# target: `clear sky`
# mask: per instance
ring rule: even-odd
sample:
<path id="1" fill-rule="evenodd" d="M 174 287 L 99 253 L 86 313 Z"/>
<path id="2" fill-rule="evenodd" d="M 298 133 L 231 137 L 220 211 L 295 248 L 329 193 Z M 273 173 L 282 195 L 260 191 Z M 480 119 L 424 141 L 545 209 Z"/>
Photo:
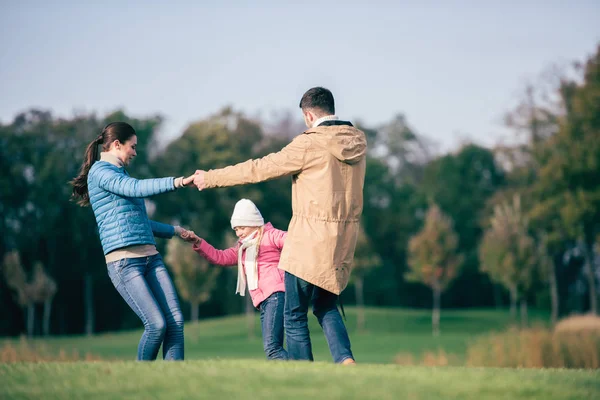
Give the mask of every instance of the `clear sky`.
<path id="1" fill-rule="evenodd" d="M 0 0 L 0 121 L 7 123 L 19 112 L 34 106 L 49 109 L 59 116 L 71 116 L 75 110 L 102 114 L 120 107 L 137 117 L 158 113 L 167 118 L 163 133 L 167 139 L 179 135 L 188 123 L 215 113 L 226 104 L 251 115 L 285 109 L 296 110 L 303 91 L 315 85 L 329 87 L 335 95 L 338 116 L 375 125 L 383 123 L 402 111 L 412 127 L 441 144 L 441 150 L 455 149 L 465 137 L 490 146 L 506 133 L 500 121 L 527 82 L 550 65 L 586 59 L 600 42 L 600 1 L 482 1 L 257 1 L 112 1 L 12 1 Z"/>

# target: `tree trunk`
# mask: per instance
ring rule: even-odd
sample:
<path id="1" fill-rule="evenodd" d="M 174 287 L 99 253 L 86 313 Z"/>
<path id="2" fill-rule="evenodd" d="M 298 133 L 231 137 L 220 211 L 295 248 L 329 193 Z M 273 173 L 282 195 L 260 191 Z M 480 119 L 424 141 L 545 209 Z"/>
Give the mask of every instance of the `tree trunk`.
<path id="1" fill-rule="evenodd" d="M 510 309 L 510 314 L 512 319 L 516 324 L 517 318 L 517 299 L 518 295 L 516 285 L 511 287 L 510 288 L 510 302 L 511 300 Z"/>
<path id="2" fill-rule="evenodd" d="M 255 325 L 254 308 L 251 297 L 248 293 L 245 297 L 245 310 L 247 326 L 248 339 L 253 339 L 255 336 L 254 332 L 255 330 Z"/>
<path id="3" fill-rule="evenodd" d="M 43 317 L 43 335 L 45 336 L 49 336 L 50 332 L 50 320 L 52 304 L 53 299 L 51 298 L 45 300 L 44 304 Z"/>
<path id="4" fill-rule="evenodd" d="M 364 332 L 365 328 L 365 320 L 364 297 L 364 282 L 362 277 L 357 276 L 354 281 L 355 287 L 356 300 L 357 308 L 357 332 Z"/>
<path id="5" fill-rule="evenodd" d="M 550 263 L 550 266 L 548 279 L 551 298 L 551 322 L 553 326 L 557 324 L 559 309 L 559 298 L 558 289 L 555 271 L 555 265 L 553 259 Z"/>
<path id="6" fill-rule="evenodd" d="M 520 302 L 521 325 L 522 330 L 523 329 L 527 328 L 528 323 L 527 306 L 527 302 L 525 298 L 523 297 Z"/>
<path id="7" fill-rule="evenodd" d="M 189 302 L 190 305 L 191 319 L 192 322 L 197 322 L 199 319 L 199 302 Z"/>
<path id="8" fill-rule="evenodd" d="M 499 285 L 495 284 L 493 284 L 493 291 L 495 307 L 497 309 L 501 309 L 503 308 L 502 295 Z"/>
<path id="9" fill-rule="evenodd" d="M 67 333 L 67 327 L 65 315 L 65 307 L 59 305 L 58 311 L 59 327 L 58 334 L 63 335 Z"/>
<path id="10" fill-rule="evenodd" d="M 35 316 L 35 304 L 30 302 L 27 306 L 27 327 L 26 325 L 27 332 L 27 336 L 31 338 L 32 337 L 34 332 Z"/>
<path id="11" fill-rule="evenodd" d="M 56 293 L 56 292 L 50 296 L 45 298 L 44 302 L 42 327 L 43 335 L 46 337 L 50 335 L 50 325 L 53 299 Z M 51 235 L 51 236 L 47 242 L 48 260 L 48 271 L 54 271 L 55 266 L 57 261 L 57 245 L 56 243 L 59 239 L 55 236 Z"/>
<path id="12" fill-rule="evenodd" d="M 434 286 L 433 291 L 433 301 L 432 324 L 432 330 L 433 336 L 439 336 L 440 332 L 440 305 L 441 291 L 438 286 Z"/>
<path id="13" fill-rule="evenodd" d="M 94 332 L 94 322 L 95 318 L 94 314 L 93 293 L 93 283 L 91 274 L 88 271 L 84 276 L 84 299 L 85 321 L 85 331 L 86 335 L 91 336 Z"/>
<path id="14" fill-rule="evenodd" d="M 593 245 L 594 244 L 590 245 L 586 242 L 584 251 L 585 255 L 586 271 L 588 278 L 589 301 L 590 303 L 590 312 L 594 315 L 598 315 L 597 308 L 597 297 L 595 279 L 595 261 Z"/>

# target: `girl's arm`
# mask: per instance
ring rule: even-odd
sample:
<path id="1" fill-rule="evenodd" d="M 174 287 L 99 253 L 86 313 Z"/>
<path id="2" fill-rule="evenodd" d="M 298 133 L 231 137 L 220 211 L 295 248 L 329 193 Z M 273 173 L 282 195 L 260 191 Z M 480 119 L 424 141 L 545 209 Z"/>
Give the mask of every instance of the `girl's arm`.
<path id="1" fill-rule="evenodd" d="M 279 229 L 274 229 L 270 232 L 272 232 L 272 240 L 275 246 L 280 250 L 282 250 L 287 236 L 287 231 L 277 230 Z"/>
<path id="2" fill-rule="evenodd" d="M 206 259 L 209 263 L 222 266 L 228 266 L 237 265 L 238 261 L 238 249 L 239 245 L 229 248 L 225 250 L 220 250 L 216 249 L 205 240 L 203 239 L 199 239 L 201 240 L 193 245 L 193 249 L 199 254 Z"/>

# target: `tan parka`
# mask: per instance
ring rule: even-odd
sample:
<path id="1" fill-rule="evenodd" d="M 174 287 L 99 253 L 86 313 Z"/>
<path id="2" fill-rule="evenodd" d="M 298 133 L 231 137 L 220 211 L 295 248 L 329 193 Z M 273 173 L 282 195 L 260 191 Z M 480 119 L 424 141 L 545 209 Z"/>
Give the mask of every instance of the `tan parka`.
<path id="1" fill-rule="evenodd" d="M 336 125 L 312 128 L 297 137 L 279 152 L 270 154 L 260 159 L 251 160 L 221 169 L 211 170 L 205 174 L 206 188 L 233 186 L 260 182 L 292 174 L 292 208 L 293 214 L 279 264 L 279 268 L 326 290 L 339 295 L 348 284 L 359 230 L 359 221 L 363 207 L 363 189 L 365 176 L 367 143 L 364 132 L 340 120 Z"/>

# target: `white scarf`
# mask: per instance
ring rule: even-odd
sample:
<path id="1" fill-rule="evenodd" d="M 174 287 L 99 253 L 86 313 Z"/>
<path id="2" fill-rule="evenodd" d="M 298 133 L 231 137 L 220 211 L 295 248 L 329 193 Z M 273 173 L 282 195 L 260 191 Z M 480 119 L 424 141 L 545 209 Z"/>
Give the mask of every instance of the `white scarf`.
<path id="1" fill-rule="evenodd" d="M 258 288 L 258 277 L 256 257 L 258 252 L 259 242 L 258 244 L 259 232 L 261 230 L 256 230 L 253 234 L 241 240 L 241 244 L 238 250 L 238 278 L 236 290 L 236 294 L 240 293 L 240 296 L 245 296 L 246 280 L 247 277 L 248 290 L 254 290 Z M 244 250 L 246 250 L 244 260 L 244 265 L 242 262 L 242 255 Z"/>

